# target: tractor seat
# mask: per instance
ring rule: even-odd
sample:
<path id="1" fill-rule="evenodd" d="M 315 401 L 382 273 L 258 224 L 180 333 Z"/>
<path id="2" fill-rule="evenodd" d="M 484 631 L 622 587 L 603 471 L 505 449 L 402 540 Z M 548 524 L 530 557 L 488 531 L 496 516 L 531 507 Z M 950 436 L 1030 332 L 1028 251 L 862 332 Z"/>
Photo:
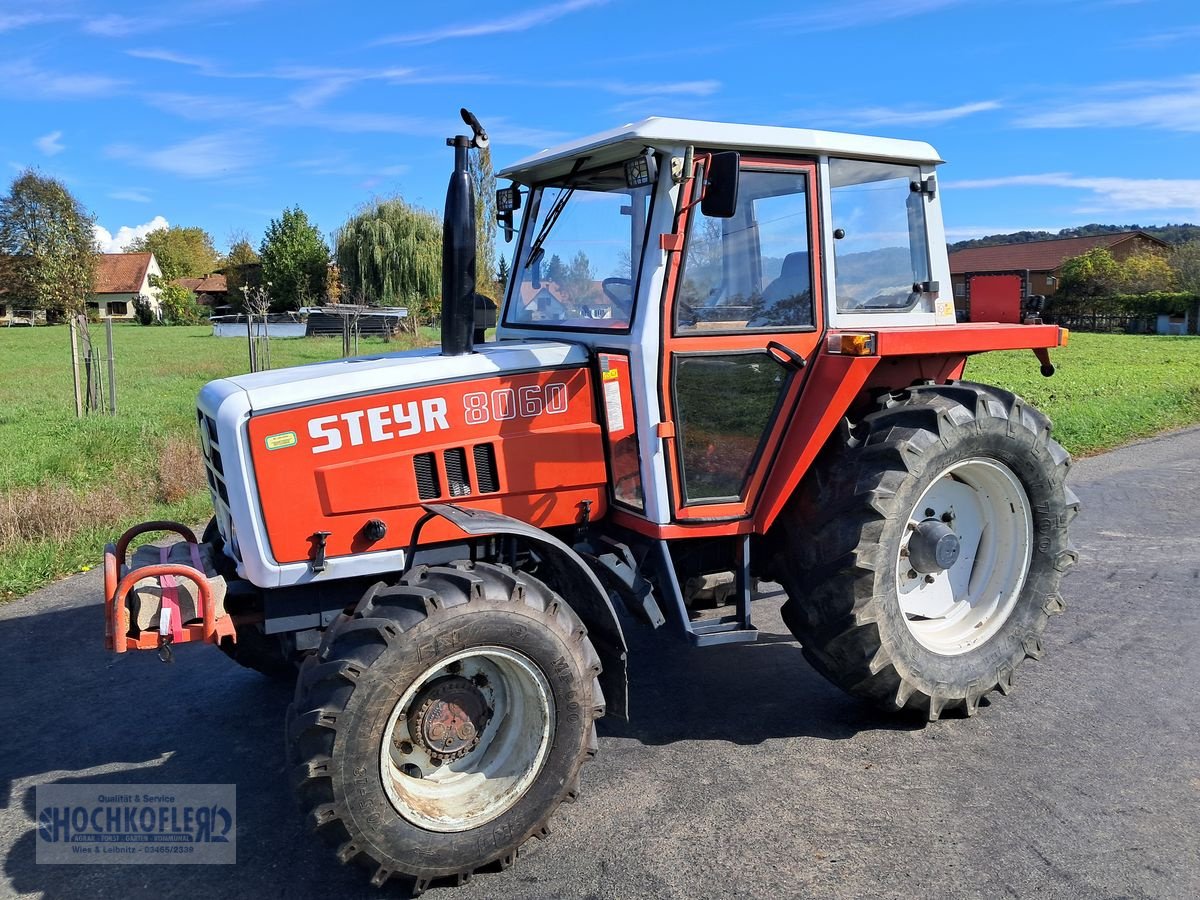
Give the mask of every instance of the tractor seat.
<path id="1" fill-rule="evenodd" d="M 784 259 L 779 276 L 762 291 L 760 309 L 748 323 L 748 327 L 760 327 L 775 326 L 784 327 L 811 326 L 813 322 L 809 253 L 801 251 L 788 254 Z"/>

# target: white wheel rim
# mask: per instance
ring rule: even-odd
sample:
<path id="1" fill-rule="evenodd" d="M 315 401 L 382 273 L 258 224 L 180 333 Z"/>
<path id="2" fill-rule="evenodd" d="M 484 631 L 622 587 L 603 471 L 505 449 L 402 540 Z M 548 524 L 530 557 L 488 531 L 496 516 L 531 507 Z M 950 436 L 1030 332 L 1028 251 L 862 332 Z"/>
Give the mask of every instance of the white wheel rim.
<path id="1" fill-rule="evenodd" d="M 554 734 L 554 699 L 547 679 L 532 661 L 511 649 L 487 645 L 463 651 L 441 661 L 418 677 L 394 706 L 383 734 L 380 755 L 380 770 L 385 791 L 398 814 L 415 825 L 436 832 L 459 832 L 478 827 L 506 813 L 528 790 L 546 761 Z M 430 690 L 457 678 L 471 681 L 490 714 L 478 735 L 478 741 L 459 758 L 443 762 L 428 750 L 429 720 L 418 715 Z M 424 737 L 414 737 L 414 729 Z"/>
<path id="2" fill-rule="evenodd" d="M 941 655 L 961 655 L 983 644 L 998 632 L 1013 611 L 1025 583 L 1032 554 L 1033 525 L 1031 507 L 1025 489 L 1010 468 L 993 459 L 973 458 L 954 464 L 939 474 L 910 511 L 897 557 L 896 585 L 900 608 L 910 633 L 926 648 Z M 959 538 L 959 557 L 949 568 L 926 575 L 915 571 L 908 561 L 908 545 L 918 524 L 931 517 L 945 522 Z"/>

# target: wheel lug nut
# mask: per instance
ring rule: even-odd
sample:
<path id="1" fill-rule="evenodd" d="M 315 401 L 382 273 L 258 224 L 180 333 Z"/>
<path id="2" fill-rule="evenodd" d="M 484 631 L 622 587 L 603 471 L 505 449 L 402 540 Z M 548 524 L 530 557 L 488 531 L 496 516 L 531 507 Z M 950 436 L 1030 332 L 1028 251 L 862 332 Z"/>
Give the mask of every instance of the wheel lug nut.
<path id="1" fill-rule="evenodd" d="M 932 574 L 927 574 L 924 579 L 925 583 L 932 584 L 936 581 L 936 577 Z"/>

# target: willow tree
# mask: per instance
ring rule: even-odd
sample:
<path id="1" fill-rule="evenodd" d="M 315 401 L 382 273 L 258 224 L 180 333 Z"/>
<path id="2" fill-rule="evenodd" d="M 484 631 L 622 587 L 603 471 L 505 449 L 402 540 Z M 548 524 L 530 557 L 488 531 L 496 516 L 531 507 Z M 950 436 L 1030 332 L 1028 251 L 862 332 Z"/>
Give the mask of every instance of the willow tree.
<path id="1" fill-rule="evenodd" d="M 440 314 L 442 234 L 442 222 L 435 213 L 410 205 L 400 198 L 374 201 L 363 207 L 335 233 L 335 254 L 346 296 L 357 298 L 368 304 L 406 306 L 409 311 L 409 326 L 414 329 L 420 325 L 432 323 Z"/>
<path id="2" fill-rule="evenodd" d="M 476 292 L 497 300 L 495 235 L 497 230 L 496 183 L 489 148 L 471 150 L 469 160 L 469 167 L 475 190 L 475 209 L 477 254 L 476 273 Z"/>

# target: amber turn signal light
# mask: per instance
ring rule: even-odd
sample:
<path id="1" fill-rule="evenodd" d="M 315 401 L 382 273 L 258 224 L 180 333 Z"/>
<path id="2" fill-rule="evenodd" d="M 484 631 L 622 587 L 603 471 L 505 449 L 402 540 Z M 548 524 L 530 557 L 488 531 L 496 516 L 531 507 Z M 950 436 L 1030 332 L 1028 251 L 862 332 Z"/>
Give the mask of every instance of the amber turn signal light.
<path id="1" fill-rule="evenodd" d="M 874 355 L 876 346 L 874 333 L 833 333 L 828 336 L 827 343 L 827 351 L 831 353 L 855 356 L 867 356 Z"/>

